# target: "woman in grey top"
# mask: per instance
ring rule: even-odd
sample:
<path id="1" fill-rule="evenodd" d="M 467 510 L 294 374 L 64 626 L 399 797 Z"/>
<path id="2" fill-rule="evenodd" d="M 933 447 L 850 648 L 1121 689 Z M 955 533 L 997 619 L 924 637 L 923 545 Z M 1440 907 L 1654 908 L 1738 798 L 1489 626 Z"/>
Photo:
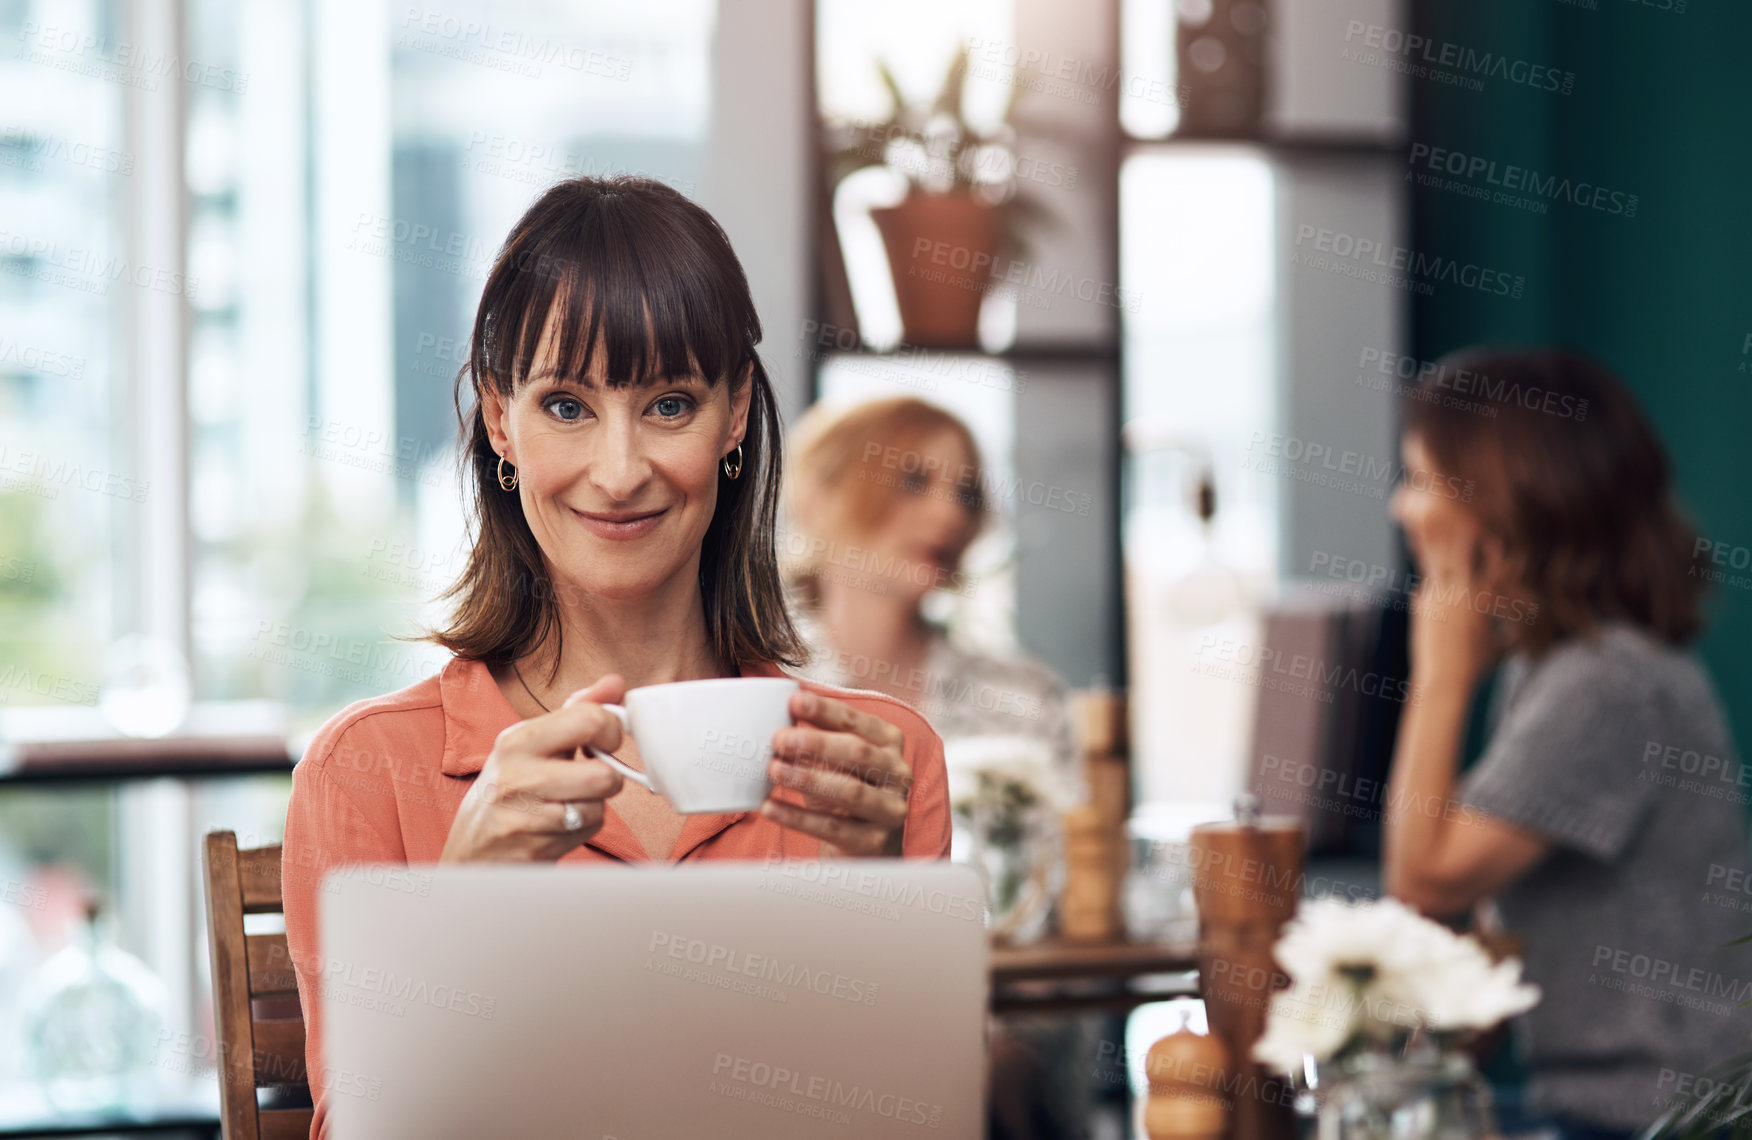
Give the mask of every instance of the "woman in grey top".
<path id="1" fill-rule="evenodd" d="M 1653 1120 L 1706 1069 L 1745 1050 L 1752 1027 L 1739 1003 L 1752 996 L 1752 947 L 1723 948 L 1752 927 L 1744 818 L 1752 777 L 1740 764 L 1714 687 L 1688 646 L 1700 629 L 1699 601 L 1709 576 L 1699 542 L 1672 500 L 1668 459 L 1622 385 L 1596 363 L 1557 352 L 1472 353 L 1446 360 L 1414 388 L 1404 416 L 1404 478 L 1391 503 L 1423 576 L 1414 597 L 1411 631 L 1411 692 L 1399 729 L 1384 830 L 1384 880 L 1389 892 L 1435 916 L 1456 916 L 1491 898 L 1508 933 L 1521 939 L 1527 976 L 1544 994 L 1520 1027 L 1529 1076 L 1524 1111 L 1576 1136 L 1628 1135 Z M 1500 660 L 1503 664 L 1483 756 L 1462 778 L 1456 775 L 1474 688 Z"/>

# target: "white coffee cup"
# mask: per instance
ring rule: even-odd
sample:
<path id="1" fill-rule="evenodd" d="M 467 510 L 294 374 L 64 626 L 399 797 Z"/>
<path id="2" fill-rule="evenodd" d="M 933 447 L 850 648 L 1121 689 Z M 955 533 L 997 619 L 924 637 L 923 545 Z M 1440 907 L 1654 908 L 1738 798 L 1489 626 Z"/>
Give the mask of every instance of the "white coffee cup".
<path id="1" fill-rule="evenodd" d="M 772 789 L 768 771 L 774 734 L 794 723 L 789 710 L 790 695 L 799 689 L 798 681 L 785 678 L 713 678 L 643 686 L 627 692 L 624 705 L 604 704 L 636 743 L 647 772 L 636 771 L 612 755 L 584 745 L 586 754 L 604 761 L 627 777 L 663 797 L 679 813 L 737 812 L 756 809 Z"/>

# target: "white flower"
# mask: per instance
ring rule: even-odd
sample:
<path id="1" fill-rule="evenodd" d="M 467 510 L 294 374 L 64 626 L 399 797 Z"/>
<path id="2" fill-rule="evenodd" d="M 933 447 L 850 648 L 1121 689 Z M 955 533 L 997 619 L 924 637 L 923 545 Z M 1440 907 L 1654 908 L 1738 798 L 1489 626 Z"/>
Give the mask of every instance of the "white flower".
<path id="1" fill-rule="evenodd" d="M 1452 958 L 1426 973 L 1417 999 L 1426 1027 L 1436 1031 L 1483 1030 L 1533 1007 L 1542 996 L 1538 987 L 1520 982 L 1522 963 L 1513 957 L 1493 964 L 1485 950 L 1473 938 L 1455 939 L 1465 950 L 1455 952 Z"/>
<path id="2" fill-rule="evenodd" d="M 1037 799 L 1056 812 L 1073 803 L 1072 789 L 1065 789 L 1054 765 L 1051 746 L 1044 740 L 1018 735 L 984 735 L 947 738 L 944 742 L 945 758 L 951 802 L 958 811 L 964 811 L 982 794 L 981 775 L 999 784 L 1015 784 L 1027 789 Z"/>
<path id="3" fill-rule="evenodd" d="M 1445 929 L 1421 917 L 1395 900 L 1355 903 L 1328 899 L 1303 902 L 1296 918 L 1285 929 L 1274 951 L 1279 963 L 1295 981 L 1326 987 L 1361 986 L 1355 998 L 1367 1007 L 1366 1015 L 1404 1027 L 1416 1024 L 1415 1001 L 1419 975 L 1434 954 L 1437 937 L 1451 937 Z"/>
<path id="4" fill-rule="evenodd" d="M 1391 899 L 1358 903 L 1328 899 L 1305 901 L 1273 949 L 1278 962 L 1293 980 L 1290 989 L 1274 995 L 1266 1031 L 1254 1053 L 1257 1059 L 1284 1068 L 1298 1068 L 1303 1052 L 1324 1060 L 1359 1036 L 1390 1041 L 1397 1032 L 1420 1026 L 1437 1032 L 1482 1029 L 1528 1009 L 1539 1000 L 1538 988 L 1520 983 L 1521 962 L 1511 959 L 1495 965 L 1477 939 L 1456 934 Z"/>
<path id="5" fill-rule="evenodd" d="M 1272 996 L 1265 1034 L 1256 1042 L 1253 1053 L 1255 1059 L 1281 1072 L 1300 1072 L 1305 1054 L 1326 1058 L 1346 1044 L 1357 1031 L 1355 1004 L 1342 999 L 1334 1000 L 1334 992 L 1310 983 L 1296 983 Z"/>

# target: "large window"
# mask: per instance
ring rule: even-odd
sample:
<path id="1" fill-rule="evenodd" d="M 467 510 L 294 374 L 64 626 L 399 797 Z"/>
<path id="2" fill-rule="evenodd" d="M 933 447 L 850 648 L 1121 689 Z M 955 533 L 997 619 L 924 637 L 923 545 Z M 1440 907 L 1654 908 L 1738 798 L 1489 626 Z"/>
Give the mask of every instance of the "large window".
<path id="1" fill-rule="evenodd" d="M 0 706 L 93 704 L 115 618 L 116 526 L 154 491 L 115 445 L 116 410 L 127 382 L 125 344 L 116 331 L 134 290 L 162 285 L 128 265 L 117 223 L 138 162 L 124 140 L 124 86 L 89 71 L 107 66 L 80 48 L 89 39 L 113 37 L 116 13 L 99 0 L 52 5 L 0 5 L 0 40 L 12 49 L 0 54 Z"/>
<path id="2" fill-rule="evenodd" d="M 431 673 L 442 657 L 434 648 L 392 640 L 442 616 L 433 599 L 461 570 L 463 521 L 451 396 L 488 266 L 513 221 L 548 184 L 578 174 L 645 174 L 697 194 L 704 160 L 714 8 L 707 0 L 678 0 L 632 7 L 607 2 L 507 9 L 462 3 L 361 13 L 327 4 L 243 5 L 194 0 L 190 50 L 222 62 L 248 83 L 194 90 L 189 101 L 190 261 L 217 282 L 198 302 L 190 349 L 191 475 L 198 693 L 210 697 L 272 696 L 292 707 L 297 726 L 312 727 L 348 701 L 404 687 Z"/>
<path id="3" fill-rule="evenodd" d="M 1138 152 L 1120 168 L 1121 274 L 1125 289 L 1142 303 L 1126 320 L 1126 446 L 1129 463 L 1128 500 L 1124 526 L 1130 688 L 1149 699 L 1133 701 L 1132 726 L 1136 798 L 1142 803 L 1177 802 L 1227 804 L 1239 790 L 1253 711 L 1253 690 L 1202 671 L 1201 649 L 1212 638 L 1251 639 L 1251 612 L 1276 583 L 1279 499 L 1274 481 L 1245 470 L 1250 443 L 1277 423 L 1277 268 L 1274 249 L 1275 181 L 1270 160 L 1251 148 L 1213 144 Z"/>
<path id="4" fill-rule="evenodd" d="M 464 519 L 452 394 L 487 268 L 511 224 L 547 185 L 575 174 L 644 174 L 702 198 L 715 145 L 735 155 L 713 115 L 718 11 L 713 0 L 388 4 L 303 0 L 177 0 L 141 5 L 87 0 L 0 2 L 0 547 L 0 737 L 113 733 L 99 706 L 107 678 L 145 677 L 148 706 L 186 686 L 195 722 L 290 733 L 295 742 L 350 701 L 410 685 L 435 670 L 438 652 L 397 638 L 441 617 L 435 598 L 458 573 Z M 99 897 L 123 947 L 145 960 L 171 994 L 171 1029 L 210 1033 L 210 998 L 198 870 L 201 835 L 230 827 L 246 847 L 279 840 L 289 784 L 284 776 L 191 783 L 168 780 L 0 791 L 0 887 L 31 906 L 0 905 L 0 1119 L 21 1110 L 18 997 L 36 965 L 69 940 L 83 896 Z"/>
<path id="5" fill-rule="evenodd" d="M 154 489 L 129 461 L 120 411 L 129 380 L 124 323 L 134 292 L 172 285 L 152 278 L 151 267 L 130 264 L 121 221 L 139 161 L 125 137 L 126 90 L 113 69 L 83 45 L 115 34 L 117 13 L 106 3 L 0 6 L 0 139 L 0 721 L 0 741 L 23 715 L 78 713 L 96 703 L 107 649 L 122 618 L 119 580 L 133 521 Z M 111 896 L 117 877 L 114 842 L 118 808 L 109 793 L 92 791 L 0 795 L 0 1083 L 23 1067 L 20 1005 L 34 968 L 63 944 L 85 894 Z"/>

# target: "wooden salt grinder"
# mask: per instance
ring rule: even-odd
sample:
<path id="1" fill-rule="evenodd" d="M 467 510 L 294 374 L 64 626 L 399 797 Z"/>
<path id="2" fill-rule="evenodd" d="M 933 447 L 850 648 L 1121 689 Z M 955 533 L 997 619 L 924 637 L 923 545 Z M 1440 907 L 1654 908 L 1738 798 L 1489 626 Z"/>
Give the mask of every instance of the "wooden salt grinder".
<path id="1" fill-rule="evenodd" d="M 1198 954 L 1201 990 L 1212 1032 L 1224 1041 L 1239 1079 L 1230 1082 L 1235 1095 L 1231 1140 L 1293 1140 L 1297 1132 L 1290 1089 L 1252 1060 L 1252 1047 L 1262 1034 L 1278 971 L 1271 952 L 1281 928 L 1296 912 L 1301 894 L 1305 828 L 1293 818 L 1258 818 L 1256 798 L 1245 794 L 1237 799 L 1237 821 L 1195 826 L 1191 840 L 1195 895 L 1200 927 Z"/>
<path id="2" fill-rule="evenodd" d="M 1144 1113 L 1144 1127 L 1149 1140 L 1222 1140 L 1230 1126 L 1230 1101 L 1221 1089 L 1231 1060 L 1221 1038 L 1192 1033 L 1182 1021 L 1181 1029 L 1153 1043 L 1147 1055 L 1145 1070 L 1150 1090 Z"/>

